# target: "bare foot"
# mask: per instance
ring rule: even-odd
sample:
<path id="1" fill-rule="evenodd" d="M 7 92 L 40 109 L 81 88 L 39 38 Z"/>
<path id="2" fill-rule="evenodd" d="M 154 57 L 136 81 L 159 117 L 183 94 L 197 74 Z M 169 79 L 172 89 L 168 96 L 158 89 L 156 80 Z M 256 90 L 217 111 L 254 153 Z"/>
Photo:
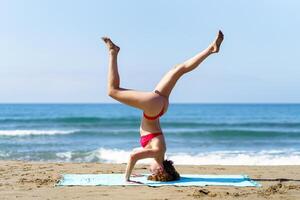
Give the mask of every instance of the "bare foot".
<path id="1" fill-rule="evenodd" d="M 224 38 L 224 37 L 223 33 L 219 30 L 218 34 L 214 42 L 210 45 L 211 53 L 215 53 L 219 52 L 220 48 L 220 46 Z"/>
<path id="2" fill-rule="evenodd" d="M 112 42 L 110 38 L 106 37 L 102 37 L 102 39 L 105 43 L 109 51 L 114 53 L 118 53 L 120 49 L 119 47 Z"/>

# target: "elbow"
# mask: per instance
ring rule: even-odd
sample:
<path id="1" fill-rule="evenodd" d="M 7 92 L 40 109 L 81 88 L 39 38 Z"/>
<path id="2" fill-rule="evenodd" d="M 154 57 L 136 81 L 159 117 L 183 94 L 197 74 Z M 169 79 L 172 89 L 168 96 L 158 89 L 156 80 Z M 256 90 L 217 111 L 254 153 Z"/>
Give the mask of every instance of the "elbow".
<path id="1" fill-rule="evenodd" d="M 134 154 L 131 153 L 129 156 L 129 159 L 132 160 L 134 159 Z"/>
<path id="2" fill-rule="evenodd" d="M 136 162 L 137 160 L 137 155 L 135 153 L 131 153 L 129 157 L 129 160 L 132 162 Z"/>

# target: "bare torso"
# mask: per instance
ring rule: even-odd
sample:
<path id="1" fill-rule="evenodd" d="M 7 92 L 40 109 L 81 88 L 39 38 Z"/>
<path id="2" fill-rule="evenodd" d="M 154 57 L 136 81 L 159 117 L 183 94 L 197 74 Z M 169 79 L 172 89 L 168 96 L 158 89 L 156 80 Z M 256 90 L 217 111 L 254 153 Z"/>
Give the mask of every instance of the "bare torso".
<path id="1" fill-rule="evenodd" d="M 164 135 L 159 135 L 151 140 L 144 148 L 149 149 L 155 149 L 159 150 L 160 153 L 158 154 L 156 158 L 154 158 L 157 163 L 162 163 L 164 160 L 164 155 L 166 151 L 166 145 Z M 153 133 L 163 132 L 161 128 L 159 118 L 158 118 L 154 120 L 149 120 L 142 116 L 140 128 L 140 135 L 143 136 Z M 155 98 L 160 99 L 161 101 L 160 109 L 164 108 L 164 112 L 162 113 L 166 113 L 169 104 L 168 99 L 162 96 L 157 95 Z M 152 116 L 157 115 L 158 111 L 157 113 Z"/>
<path id="2" fill-rule="evenodd" d="M 140 132 L 141 136 L 146 135 L 150 133 L 153 133 L 162 132 L 160 125 L 160 123 L 159 118 L 158 118 L 154 120 L 149 120 L 142 116 L 142 118 L 140 128 Z M 149 111 L 147 111 L 146 115 L 154 116 L 158 114 L 161 110 L 162 108 L 164 109 L 163 112 L 165 114 L 167 112 L 169 104 L 169 102 L 167 98 L 156 93 L 153 93 L 153 98 L 152 96 L 151 101 L 156 102 L 154 103 L 157 108 L 151 110 L 152 113 L 148 113 Z"/>

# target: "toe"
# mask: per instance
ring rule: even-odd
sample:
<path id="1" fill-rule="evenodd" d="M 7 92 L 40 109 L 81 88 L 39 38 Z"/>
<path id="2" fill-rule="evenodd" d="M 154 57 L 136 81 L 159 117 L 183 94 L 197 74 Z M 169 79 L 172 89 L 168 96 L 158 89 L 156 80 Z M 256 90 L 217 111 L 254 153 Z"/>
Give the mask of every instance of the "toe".
<path id="1" fill-rule="evenodd" d="M 219 34 L 219 35 L 222 39 L 224 36 L 224 35 L 220 29 Z"/>
<path id="2" fill-rule="evenodd" d="M 104 42 L 108 42 L 110 39 L 107 37 L 103 37 L 101 38 Z"/>

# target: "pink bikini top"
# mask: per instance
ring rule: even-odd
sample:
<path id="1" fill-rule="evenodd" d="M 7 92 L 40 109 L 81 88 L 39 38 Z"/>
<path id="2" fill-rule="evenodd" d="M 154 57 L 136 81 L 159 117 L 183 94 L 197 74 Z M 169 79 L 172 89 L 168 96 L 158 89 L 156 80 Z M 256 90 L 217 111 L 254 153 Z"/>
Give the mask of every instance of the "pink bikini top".
<path id="1" fill-rule="evenodd" d="M 164 105 L 161 111 L 158 115 L 154 116 L 148 116 L 144 113 L 146 112 L 143 112 L 144 117 L 149 120 L 154 120 L 160 117 L 164 114 Z"/>

